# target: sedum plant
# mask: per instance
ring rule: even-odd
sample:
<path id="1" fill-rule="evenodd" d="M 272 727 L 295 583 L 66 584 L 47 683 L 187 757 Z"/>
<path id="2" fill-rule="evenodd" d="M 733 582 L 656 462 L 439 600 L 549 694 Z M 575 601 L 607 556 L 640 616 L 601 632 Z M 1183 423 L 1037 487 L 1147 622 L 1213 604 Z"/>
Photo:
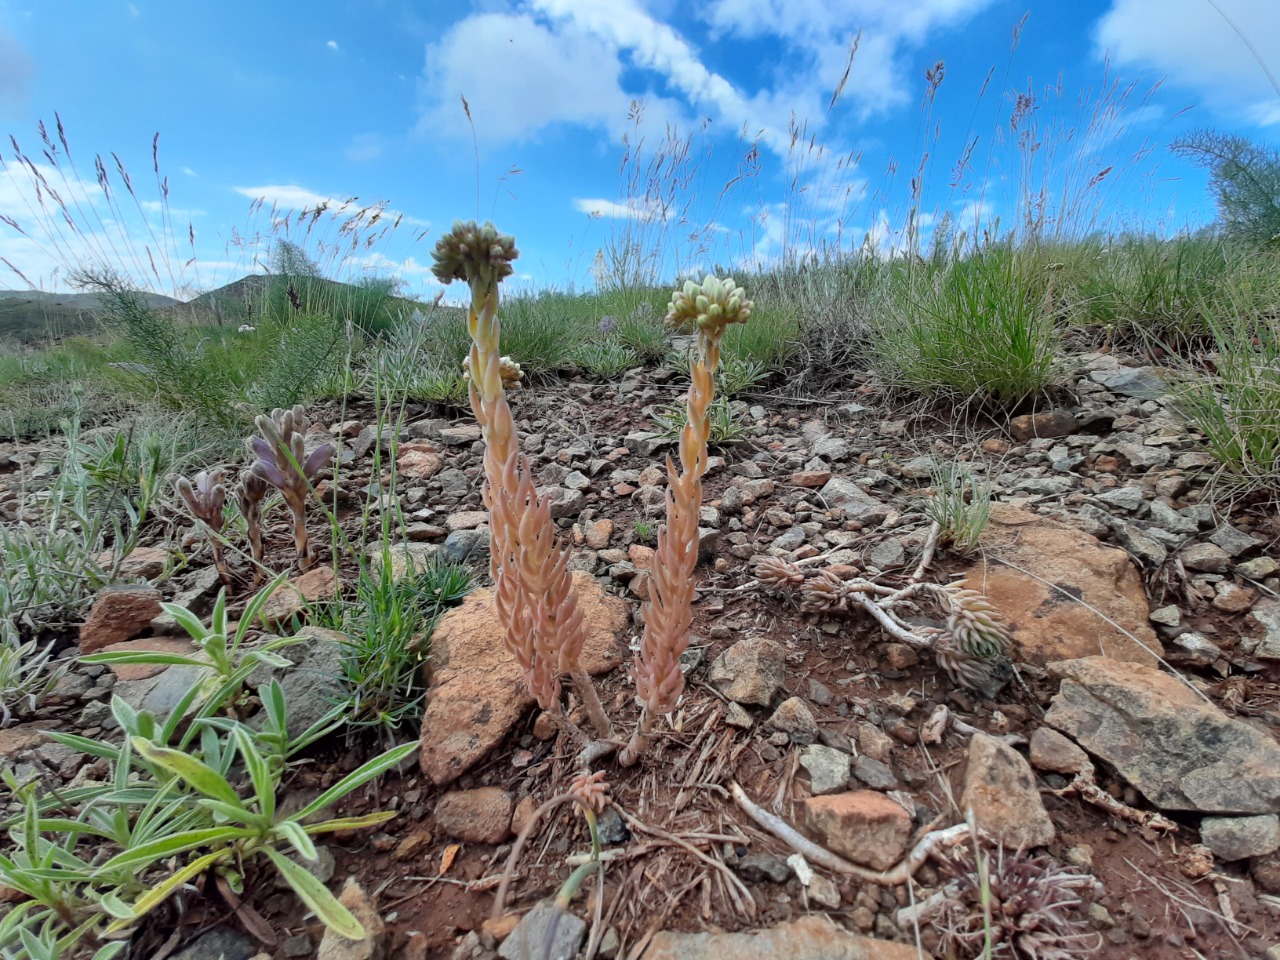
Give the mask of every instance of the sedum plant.
<path id="1" fill-rule="evenodd" d="M 309 546 L 305 523 L 306 507 L 315 477 L 332 462 L 336 449 L 332 443 L 326 442 L 307 455 L 305 451 L 305 435 L 308 423 L 303 407 L 299 404 L 288 410 L 276 408 L 269 417 L 260 415 L 255 422 L 262 436 L 248 440 L 249 451 L 257 457 L 249 471 L 279 490 L 293 515 L 295 542 L 299 569 L 307 569 L 313 559 Z"/>
<path id="2" fill-rule="evenodd" d="M 668 481 L 665 525 L 659 529 L 656 550 L 651 566 L 650 597 L 644 602 L 644 630 L 635 670 L 637 693 L 643 705 L 638 727 L 618 759 L 625 766 L 634 765 L 646 749 L 655 717 L 673 711 L 685 686 L 679 660 L 688 646 L 695 586 L 694 575 L 699 546 L 698 522 L 702 499 L 702 478 L 707 466 L 712 403 L 723 335 L 730 324 L 748 322 L 753 304 L 731 278 L 721 279 L 708 275 L 700 285 L 690 280 L 673 295 L 665 322 L 675 330 L 697 330 L 697 351 L 691 362 L 686 418 L 679 437 L 680 473 L 668 456 L 667 465 Z"/>
<path id="3" fill-rule="evenodd" d="M 467 326 L 472 342 L 466 365 L 472 409 L 484 434 L 485 503 L 491 513 L 491 573 L 495 586 L 496 604 L 507 647 L 516 659 L 531 693 L 543 709 L 564 726 L 570 724 L 560 704 L 561 677 L 569 675 L 599 736 L 608 737 L 612 731 L 592 682 L 577 662 L 586 637 L 568 569 L 569 552 L 552 525 L 549 498 L 538 496 L 529 463 L 521 452 L 515 424 L 506 397 L 506 386 L 519 371 L 503 361 L 500 350 L 499 283 L 513 272 L 511 262 L 519 256 L 512 236 L 500 234 L 492 224 L 454 222 L 453 229 L 439 240 L 433 252 L 433 272 L 441 282 L 464 281 L 472 294 Z"/>
<path id="4" fill-rule="evenodd" d="M 221 467 L 208 471 L 199 471 L 191 481 L 180 475 L 173 480 L 176 490 L 183 499 L 194 518 L 206 525 L 209 530 L 215 565 L 224 584 L 231 580 L 225 557 L 221 535 L 225 525 L 226 471 Z"/>

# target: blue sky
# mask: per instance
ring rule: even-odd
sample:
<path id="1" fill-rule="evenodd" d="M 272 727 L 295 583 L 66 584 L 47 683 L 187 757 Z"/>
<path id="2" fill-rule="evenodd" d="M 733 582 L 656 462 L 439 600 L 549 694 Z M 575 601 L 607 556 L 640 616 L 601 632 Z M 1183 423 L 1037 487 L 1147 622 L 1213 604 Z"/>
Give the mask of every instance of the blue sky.
<path id="1" fill-rule="evenodd" d="M 528 286 L 591 287 L 605 250 L 661 250 L 659 272 L 767 265 L 783 255 L 819 248 L 902 247 L 918 170 L 917 236 L 926 239 L 943 213 L 970 231 L 1017 222 L 1020 197 L 1044 192 L 1051 222 L 1065 206 L 1074 222 L 1176 229 L 1212 219 L 1203 173 L 1169 156 L 1167 142 L 1195 126 L 1211 126 L 1275 143 L 1280 128 L 1280 97 L 1267 73 L 1280 76 L 1280 5 L 1274 0 L 709 0 L 484 0 L 471 4 L 390 0 L 182 4 L 145 0 L 0 0 L 0 215 L 12 217 L 30 236 L 0 224 L 0 253 L 40 286 L 61 286 L 58 264 L 114 242 L 145 251 L 162 232 L 151 149 L 157 131 L 175 239 L 163 274 L 189 290 L 214 286 L 252 268 L 275 214 L 330 202 L 307 242 L 348 238 L 328 214 L 379 201 L 388 208 L 371 235 L 399 216 L 401 225 L 356 251 L 312 250 L 343 275 L 394 271 L 420 295 L 438 291 L 428 269 L 433 239 L 456 218 L 491 217 L 520 241 L 519 279 Z M 91 229 L 76 237 L 38 214 L 30 176 L 15 160 L 8 133 L 46 175 L 37 121 L 52 125 L 58 111 L 78 170 L 60 192 L 81 190 Z M 93 176 L 93 156 L 114 151 L 129 169 L 141 204 L 109 208 Z M 645 194 L 646 167 L 661 158 L 667 188 Z M 684 162 L 671 164 L 667 130 L 684 144 Z M 942 78 L 930 100 L 926 72 L 942 62 Z M 0 264 L 0 288 L 23 285 Z"/>

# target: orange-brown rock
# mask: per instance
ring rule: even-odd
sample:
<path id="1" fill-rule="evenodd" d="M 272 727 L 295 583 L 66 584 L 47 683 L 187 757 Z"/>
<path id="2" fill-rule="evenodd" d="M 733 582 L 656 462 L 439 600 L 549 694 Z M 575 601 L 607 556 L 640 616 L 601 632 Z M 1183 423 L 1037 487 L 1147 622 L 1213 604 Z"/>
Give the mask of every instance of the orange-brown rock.
<path id="1" fill-rule="evenodd" d="M 1054 661 L 1102 655 L 1121 660 L 1153 664 L 1163 649 L 1148 620 L 1149 608 L 1140 574 L 1124 551 L 1104 545 L 1091 535 L 1019 508 L 993 503 L 990 523 L 983 539 L 985 555 L 964 573 L 969 586 L 985 593 L 1010 626 L 1018 659 L 1038 665 Z"/>
<path id="2" fill-rule="evenodd" d="M 499 744 L 532 703 L 515 658 L 507 651 L 491 588 L 476 591 L 442 617 L 432 637 L 432 674 L 423 721 L 420 758 L 421 770 L 437 785 L 449 784 Z M 627 603 L 605 592 L 593 577 L 581 571 L 573 573 L 573 583 L 587 636 L 579 662 L 590 675 L 610 671 L 621 663 L 626 650 L 617 637 L 630 623 Z"/>
<path id="3" fill-rule="evenodd" d="M 80 646 L 82 654 L 94 653 L 112 644 L 131 639 L 146 630 L 161 611 L 161 595 L 155 588 L 142 586 L 105 587 L 99 591 L 88 617 L 80 629 Z"/>

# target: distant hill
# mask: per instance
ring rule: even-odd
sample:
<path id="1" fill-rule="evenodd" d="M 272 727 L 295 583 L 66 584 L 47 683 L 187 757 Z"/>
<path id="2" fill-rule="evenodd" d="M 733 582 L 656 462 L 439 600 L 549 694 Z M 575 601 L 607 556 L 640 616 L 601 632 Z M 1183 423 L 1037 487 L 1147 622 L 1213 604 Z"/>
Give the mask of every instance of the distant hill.
<path id="1" fill-rule="evenodd" d="M 103 302 L 102 294 L 95 293 L 53 293 L 31 290 L 0 290 L 0 340 L 15 341 L 26 344 L 33 344 L 56 338 L 93 332 L 99 328 L 98 312 Z M 141 295 L 150 306 L 161 308 L 170 307 L 182 301 L 158 294 L 146 293 Z"/>
<path id="2" fill-rule="evenodd" d="M 100 328 L 98 313 L 105 298 L 99 293 L 51 293 L 29 290 L 0 290 L 0 340 L 33 345 L 53 339 L 93 332 Z M 172 312 L 191 323 L 237 325 L 261 315 L 271 300 L 277 309 L 286 309 L 286 286 L 277 275 L 251 274 L 186 301 L 151 293 L 139 294 L 150 307 Z M 307 277 L 296 280 L 295 287 L 305 308 L 360 317 L 361 326 L 369 322 L 373 329 L 383 329 L 395 317 L 406 315 L 423 304 L 396 296 L 386 300 L 378 290 L 327 279 Z"/>

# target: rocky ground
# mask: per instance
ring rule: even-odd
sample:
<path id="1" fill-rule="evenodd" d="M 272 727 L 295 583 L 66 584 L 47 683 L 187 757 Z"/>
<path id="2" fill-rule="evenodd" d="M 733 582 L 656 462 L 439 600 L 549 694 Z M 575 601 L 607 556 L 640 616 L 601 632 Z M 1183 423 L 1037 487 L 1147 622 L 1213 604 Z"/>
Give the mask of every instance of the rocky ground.
<path id="1" fill-rule="evenodd" d="M 1214 464 L 1170 406 L 1159 370 L 1108 355 L 1084 354 L 1061 406 L 1000 425 L 945 420 L 934 407 L 895 404 L 869 376 L 842 395 L 804 402 L 760 394 L 742 403 L 748 438 L 719 452 L 707 479 L 695 639 L 686 658 L 688 694 L 639 768 L 602 762 L 615 802 L 601 821 L 609 860 L 602 894 L 591 882 L 555 933 L 566 957 L 581 947 L 602 957 L 909 957 L 946 954 L 944 931 L 973 921 L 971 843 L 929 859 L 906 882 L 875 882 L 813 864 L 753 822 L 729 793 L 736 783 L 751 800 L 868 872 L 893 868 L 925 832 L 973 819 L 1007 849 L 984 846 L 1012 914 L 993 926 L 1031 936 L 1025 917 L 1061 917 L 1052 946 L 1101 957 L 1263 957 L 1280 939 L 1280 685 L 1280 522 L 1260 507 L 1216 510 L 1206 490 Z M 525 957 L 548 920 L 545 906 L 588 841 L 579 815 L 559 810 L 532 831 L 507 899 L 512 916 L 484 926 L 514 837 L 575 772 L 573 752 L 538 715 L 502 645 L 485 589 L 446 616 L 436 632 L 419 762 L 349 803 L 351 813 L 394 806 L 402 814 L 379 832 L 341 835 L 325 851 L 323 878 L 368 916 L 378 936 L 357 945 L 324 934 L 282 891 L 254 890 L 254 900 L 280 933 L 274 957 Z M 665 373 L 649 371 L 610 385 L 569 382 L 524 391 L 513 403 L 526 448 L 567 538 L 591 638 L 584 659 L 616 724 L 626 730 L 637 717 L 628 669 L 652 554 L 651 530 L 663 513 L 665 439 L 647 430 L 647 408 L 679 392 Z M 990 524 L 975 554 L 939 551 L 927 574 L 939 583 L 962 578 L 989 597 L 1011 626 L 1017 671 L 991 699 L 955 686 L 926 653 L 892 640 L 868 617 L 811 614 L 754 584 L 750 560 L 768 554 L 898 586 L 916 570 L 930 527 L 921 509 L 937 467 L 964 461 L 995 493 Z M 475 422 L 414 411 L 401 435 L 395 475 L 372 476 L 372 451 L 388 446 L 356 405 L 327 431 L 345 444 L 340 500 L 351 513 L 398 498 L 406 523 L 395 561 L 440 554 L 484 565 L 488 532 L 480 498 L 482 447 Z M 36 714 L 0 732 L 0 755 L 18 771 L 70 786 L 95 774 L 93 759 L 43 739 L 43 729 L 110 732 L 109 695 L 161 711 L 190 686 L 184 669 L 77 667 Z M 136 584 L 102 591 L 65 656 L 128 644 L 179 649 L 186 643 L 158 606 L 163 597 L 206 610 L 217 582 L 207 566 L 173 575 L 162 524 L 153 545 L 135 551 L 125 569 Z M 250 956 L 263 948 L 238 931 L 230 910 L 213 901 L 188 914 L 183 958 Z M 300 730 L 319 714 L 338 654 L 321 630 L 299 666 L 281 675 Z M 52 446 L 5 449 L 0 506 L 12 521 Z M 334 743 L 296 771 L 290 796 L 302 799 L 366 758 L 358 749 Z M 272 600 L 273 624 L 347 585 L 323 565 Z M 289 532 L 282 516 L 270 532 L 274 556 L 287 556 Z"/>

